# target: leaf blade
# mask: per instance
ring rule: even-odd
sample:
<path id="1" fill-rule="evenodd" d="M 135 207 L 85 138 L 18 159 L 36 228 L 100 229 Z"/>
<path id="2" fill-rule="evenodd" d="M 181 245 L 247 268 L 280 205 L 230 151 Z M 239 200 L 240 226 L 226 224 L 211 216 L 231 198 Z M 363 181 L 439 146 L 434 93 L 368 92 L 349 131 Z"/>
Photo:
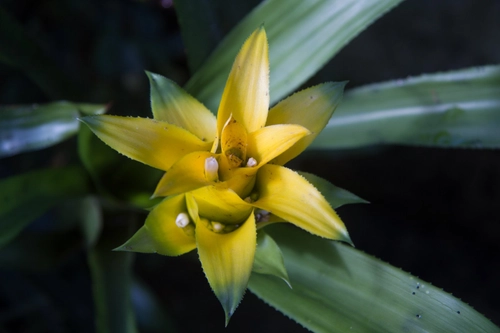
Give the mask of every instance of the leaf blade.
<path id="1" fill-rule="evenodd" d="M 274 226 L 266 229 L 279 244 L 285 258 L 285 264 L 294 290 L 289 290 L 280 280 L 253 273 L 249 285 L 250 290 L 265 301 L 309 329 L 316 332 L 345 332 L 351 330 L 362 332 L 399 332 L 407 330 L 414 332 L 438 331 L 469 332 L 500 332 L 499 328 L 466 304 L 443 291 L 381 261 L 352 248 L 339 243 L 320 240 L 297 230 L 280 226 Z"/>
<path id="2" fill-rule="evenodd" d="M 403 80 L 390 81 L 353 89 L 345 94 L 344 100 L 326 127 L 310 147 L 319 149 L 350 148 L 385 143 L 443 147 L 492 148 L 500 147 L 500 86 L 500 66 L 486 66 L 443 73 L 430 74 Z"/>
<path id="3" fill-rule="evenodd" d="M 212 111 L 216 110 L 230 68 L 239 49 L 247 37 L 259 26 L 263 23 L 268 35 L 270 49 L 271 83 L 271 104 L 279 100 L 296 88 L 319 69 L 345 45 L 369 24 L 402 0 L 385 0 L 376 2 L 363 0 L 354 2 L 323 0 L 310 1 L 292 0 L 285 2 L 277 0 L 269 0 L 260 4 L 237 25 L 226 37 L 208 59 L 193 76 L 186 85 L 186 89 L 194 95 Z M 331 31 L 342 32 L 335 34 Z"/>
<path id="4" fill-rule="evenodd" d="M 0 207 L 0 247 L 5 245 L 13 239 L 32 221 L 44 213 L 59 202 L 69 197 L 79 196 L 88 192 L 87 176 L 82 168 L 74 167 L 66 167 L 68 168 L 38 170 L 5 179 L 0 182 L 0 197 L 3 203 Z"/>
<path id="5" fill-rule="evenodd" d="M 231 0 L 213 0 L 209 2 L 202 0 L 176 0 L 174 3 L 181 31 L 182 38 L 185 45 L 188 61 L 188 65 L 191 72 L 195 72 L 210 55 L 227 31 L 239 22 L 243 16 L 254 7 L 260 3 L 260 0 L 250 0 L 239 2 L 235 2 Z"/>
<path id="6" fill-rule="evenodd" d="M 77 118 L 81 113 L 88 114 L 97 114 L 105 112 L 105 105 L 89 104 L 77 104 L 64 101 L 60 101 L 52 103 L 40 105 L 29 105 L 6 107 L 0 107 L 0 158 L 14 155 L 25 152 L 42 149 L 56 144 L 78 133 L 79 125 Z"/>
<path id="7" fill-rule="evenodd" d="M 292 288 L 285 268 L 282 254 L 276 242 L 267 234 L 263 230 L 259 230 L 257 234 L 257 246 L 252 271 L 257 273 L 270 275 L 281 279 L 291 288 Z"/>

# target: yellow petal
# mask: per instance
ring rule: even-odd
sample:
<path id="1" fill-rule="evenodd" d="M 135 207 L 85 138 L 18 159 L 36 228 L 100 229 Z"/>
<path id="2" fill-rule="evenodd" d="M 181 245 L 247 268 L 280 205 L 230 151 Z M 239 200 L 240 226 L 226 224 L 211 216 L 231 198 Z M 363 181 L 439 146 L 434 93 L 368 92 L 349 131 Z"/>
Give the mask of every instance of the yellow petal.
<path id="1" fill-rule="evenodd" d="M 176 225 L 176 220 L 181 212 L 187 214 L 187 209 L 184 195 L 177 195 L 179 196 L 168 197 L 159 204 L 149 213 L 144 226 L 153 241 L 155 249 L 160 254 L 171 256 L 177 256 L 188 252 L 192 250 L 196 247 L 196 243 L 194 235 L 194 230 L 195 226 L 192 221 L 189 225 L 183 228 Z"/>
<path id="2" fill-rule="evenodd" d="M 249 134 L 248 139 L 248 144 L 247 157 L 256 159 L 258 166 L 265 164 L 288 149 L 301 139 L 309 134 L 310 134 L 309 130 L 299 125 L 275 125 L 271 126 L 267 126 L 254 132 Z"/>
<path id="3" fill-rule="evenodd" d="M 258 199 L 252 203 L 254 206 L 267 211 L 290 222 L 311 233 L 326 238 L 345 241 L 351 243 L 350 239 L 344 224 L 319 191 L 304 178 L 298 174 L 291 170 L 281 166 L 267 164 L 260 168 L 257 174 L 256 187 L 256 191 L 258 194 Z"/>
<path id="4" fill-rule="evenodd" d="M 170 168 L 164 175 L 159 182 L 153 195 L 153 197 L 162 196 L 167 196 L 189 191 L 215 183 L 215 182 L 208 179 L 205 174 L 205 163 L 207 158 L 214 157 L 217 155 L 207 152 L 193 152 L 183 157 Z"/>
<path id="5" fill-rule="evenodd" d="M 223 188 L 216 186 L 207 186 L 190 192 L 198 205 L 199 215 L 210 220 L 230 224 L 238 224 L 245 220 L 249 215 L 253 207 L 248 203 L 244 201 L 234 192 L 230 189 Z"/>
<path id="6" fill-rule="evenodd" d="M 103 141 L 112 148 L 124 155 L 130 158 L 159 169 L 163 170 L 167 170 L 178 160 L 183 156 L 194 151 L 210 150 L 210 143 L 204 142 L 186 130 L 165 122 L 144 118 L 137 118 L 106 115 L 84 117 L 81 120 Z"/>
<path id="7" fill-rule="evenodd" d="M 256 167 L 247 167 L 243 168 L 239 168 L 230 173 L 228 179 L 219 185 L 222 187 L 228 188 L 234 191 L 241 198 L 245 198 L 249 195 L 253 188 L 255 183 L 255 175 L 259 169 Z"/>
<path id="8" fill-rule="evenodd" d="M 205 106 L 185 91 L 174 82 L 158 74 L 147 72 L 150 81 L 151 89 L 151 103 L 153 115 L 156 120 L 165 121 L 169 123 L 185 129 L 195 135 L 203 141 L 211 142 L 214 140 L 216 132 L 216 118 Z"/>
<path id="9" fill-rule="evenodd" d="M 303 138 L 292 147 L 273 160 L 272 163 L 282 165 L 294 158 L 307 148 L 316 137 L 325 127 L 342 98 L 342 94 L 345 83 L 343 82 L 337 83 L 329 82 L 312 87 L 298 92 L 282 101 L 272 108 L 269 113 L 266 125 L 283 124 L 297 124 L 309 129 L 311 135 Z"/>
<path id="10" fill-rule="evenodd" d="M 188 193 L 185 193 L 186 203 L 187 209 L 190 216 L 193 220 L 195 224 L 198 224 L 200 221 L 198 206 L 195 200 L 190 192 L 186 192 Z"/>
<path id="11" fill-rule="evenodd" d="M 218 133 L 220 134 L 224 125 L 231 115 L 240 123 L 244 125 L 248 132 L 252 132 L 264 126 L 266 122 L 269 105 L 269 70 L 268 47 L 266 34 L 263 28 L 259 28 L 245 42 L 236 58 L 226 84 L 218 111 L 217 122 Z"/>
<path id="12" fill-rule="evenodd" d="M 200 259 L 204 271 L 209 283 L 222 305 L 226 315 L 226 325 L 242 298 L 250 276 L 253 264 L 256 246 L 256 230 L 253 213 L 247 219 L 238 229 L 231 232 L 223 234 L 213 232 L 207 228 L 206 223 L 200 222 L 196 228 L 196 240 Z"/>

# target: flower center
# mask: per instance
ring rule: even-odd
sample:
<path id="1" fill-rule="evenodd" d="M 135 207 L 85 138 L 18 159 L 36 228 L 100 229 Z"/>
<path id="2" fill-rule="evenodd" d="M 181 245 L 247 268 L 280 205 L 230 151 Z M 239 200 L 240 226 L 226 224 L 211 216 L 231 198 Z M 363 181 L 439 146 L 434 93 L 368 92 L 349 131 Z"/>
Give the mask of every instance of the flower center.
<path id="1" fill-rule="evenodd" d="M 221 140 L 222 151 L 227 159 L 229 169 L 241 167 L 246 159 L 247 145 L 247 133 L 245 127 L 241 124 L 236 121 L 233 117 L 230 117 L 226 123 L 222 131 Z"/>
<path id="2" fill-rule="evenodd" d="M 251 157 L 250 157 L 247 162 L 247 165 L 245 166 L 249 167 L 253 167 L 257 165 L 257 162 L 255 158 Z"/>
<path id="3" fill-rule="evenodd" d="M 209 229 L 215 233 L 224 234 L 229 233 L 239 228 L 241 224 L 226 224 L 214 221 L 208 221 L 207 224 L 208 229 Z"/>

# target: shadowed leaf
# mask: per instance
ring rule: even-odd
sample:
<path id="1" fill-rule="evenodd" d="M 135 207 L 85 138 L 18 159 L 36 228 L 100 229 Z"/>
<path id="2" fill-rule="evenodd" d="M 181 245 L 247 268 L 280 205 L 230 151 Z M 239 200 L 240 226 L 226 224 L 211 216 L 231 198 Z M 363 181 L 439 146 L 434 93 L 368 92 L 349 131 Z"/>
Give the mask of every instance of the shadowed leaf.
<path id="1" fill-rule="evenodd" d="M 274 225 L 266 229 L 278 243 L 284 255 L 285 263 L 293 290 L 274 277 L 260 274 L 252 274 L 249 285 L 250 290 L 266 302 L 312 331 L 333 333 L 354 331 L 359 332 L 381 332 L 385 333 L 398 332 L 500 332 L 500 329 L 465 303 L 445 292 L 405 272 L 353 248 L 337 242 L 323 240 L 286 225 Z"/>

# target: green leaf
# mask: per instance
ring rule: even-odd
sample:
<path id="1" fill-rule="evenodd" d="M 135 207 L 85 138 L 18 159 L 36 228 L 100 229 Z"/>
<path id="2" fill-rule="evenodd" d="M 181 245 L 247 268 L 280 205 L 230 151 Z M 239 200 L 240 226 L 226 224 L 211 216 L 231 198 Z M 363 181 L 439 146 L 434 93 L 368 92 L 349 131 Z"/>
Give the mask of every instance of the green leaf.
<path id="1" fill-rule="evenodd" d="M 243 43 L 255 29 L 263 24 L 269 40 L 271 77 L 270 87 L 272 104 L 281 99 L 299 86 L 310 77 L 337 53 L 345 45 L 371 23 L 400 2 L 402 0 L 382 0 L 378 1 L 366 0 L 351 1 L 335 0 L 317 0 L 313 1 L 293 0 L 267 0 L 257 7 L 230 32 L 210 57 L 193 76 L 187 84 L 186 89 L 213 111 L 217 110 L 221 94 L 236 55 Z"/>
<path id="2" fill-rule="evenodd" d="M 100 205 L 96 198 L 88 196 L 88 197 L 65 200 L 49 211 L 46 218 L 42 221 L 43 227 L 36 227 L 25 230 L 12 242 L 3 247 L 0 252 L 0 267 L 17 270 L 32 271 L 48 270 L 53 269 L 73 255 L 81 254 L 82 249 L 93 247 L 102 228 Z"/>
<path id="3" fill-rule="evenodd" d="M 216 119 L 212 113 L 207 109 L 201 103 L 186 92 L 174 82 L 158 74 L 146 72 L 150 82 L 151 96 L 151 106 L 153 114 L 155 120 L 161 120 L 185 129 L 195 135 L 202 140 L 210 142 L 214 140 L 217 128 L 216 125 Z"/>
<path id="4" fill-rule="evenodd" d="M 59 219 L 69 220 L 73 220 L 80 232 L 83 236 L 84 244 L 87 248 L 90 248 L 96 244 L 103 226 L 101 210 L 101 206 L 97 198 L 93 196 L 87 196 L 87 197 L 63 204 L 65 205 L 58 210 L 64 212 L 59 214 Z"/>
<path id="5" fill-rule="evenodd" d="M 181 32 L 188 58 L 188 63 L 190 71 L 194 73 L 207 58 L 216 47 L 228 31 L 235 25 L 254 7 L 259 4 L 260 0 L 249 0 L 236 2 L 233 0 L 213 0 L 209 2 L 205 0 L 175 0 L 175 7 L 179 23 L 181 27 Z"/>
<path id="6" fill-rule="evenodd" d="M 105 111 L 105 106 L 92 104 L 78 104 L 63 101 L 40 105 L 0 107 L 0 158 L 9 156 L 29 151 L 46 148 L 62 141 L 77 133 L 79 126 L 77 119 L 80 113 L 89 114 L 98 114 Z"/>
<path id="7" fill-rule="evenodd" d="M 385 333 L 398 332 L 500 332 L 499 328 L 469 306 L 451 295 L 411 275 L 346 245 L 318 238 L 286 225 L 282 226 L 276 225 L 266 229 L 276 239 L 282 250 L 293 290 L 291 290 L 279 280 L 266 275 L 253 274 L 250 280 L 249 287 L 252 292 L 269 304 L 314 332 L 381 332 Z"/>
<path id="8" fill-rule="evenodd" d="M 132 282 L 132 267 L 134 254 L 129 252 L 111 252 L 112 248 L 116 247 L 118 241 L 128 236 L 128 227 L 123 224 L 115 225 L 104 230 L 96 246 L 89 251 L 88 258 L 89 266 L 91 273 L 94 300 L 96 308 L 96 324 L 98 333 L 134 333 L 138 332 L 136 326 L 131 297 Z M 122 217 L 119 222 L 124 222 Z"/>
<path id="9" fill-rule="evenodd" d="M 22 71 L 32 80 L 49 96 L 53 99 L 77 99 L 82 96 L 85 90 L 79 88 L 74 79 L 71 79 L 63 73 L 47 55 L 34 39 L 26 33 L 22 25 L 13 18 L 7 11 L 0 7 L 0 47 L 0 61 L 17 68 Z"/>
<path id="10" fill-rule="evenodd" d="M 266 274 L 280 278 L 291 288 L 292 287 L 289 281 L 285 266 L 284 265 L 283 257 L 280 249 L 274 240 L 267 234 L 263 230 L 259 230 L 257 234 L 257 246 L 255 254 L 254 262 L 252 271 L 261 274 Z"/>
<path id="11" fill-rule="evenodd" d="M 338 208 L 346 204 L 365 203 L 369 202 L 365 200 L 348 191 L 338 187 L 332 184 L 326 180 L 310 173 L 304 172 L 299 171 L 298 173 L 308 180 L 309 182 L 317 188 L 334 209 Z"/>
<path id="12" fill-rule="evenodd" d="M 100 205 L 95 197 L 89 197 L 82 200 L 80 205 L 81 227 L 82 232 L 87 246 L 90 247 L 96 243 L 101 231 L 103 222 L 102 220 L 101 213 Z"/>
<path id="13" fill-rule="evenodd" d="M 0 182 L 0 228 L 0 248 L 8 243 L 31 222 L 40 216 L 52 207 L 65 199 L 85 194 L 88 190 L 87 175 L 83 169 L 75 167 L 67 167 L 65 168 L 40 170 L 27 173 L 5 179 Z"/>
<path id="14" fill-rule="evenodd" d="M 328 125 L 318 137 L 311 147 L 324 149 L 337 148 L 350 148 L 378 144 L 401 144 L 445 147 L 500 148 L 500 66 L 486 66 L 445 73 L 440 73 L 370 85 L 346 92 L 342 103 L 332 117 Z"/>

